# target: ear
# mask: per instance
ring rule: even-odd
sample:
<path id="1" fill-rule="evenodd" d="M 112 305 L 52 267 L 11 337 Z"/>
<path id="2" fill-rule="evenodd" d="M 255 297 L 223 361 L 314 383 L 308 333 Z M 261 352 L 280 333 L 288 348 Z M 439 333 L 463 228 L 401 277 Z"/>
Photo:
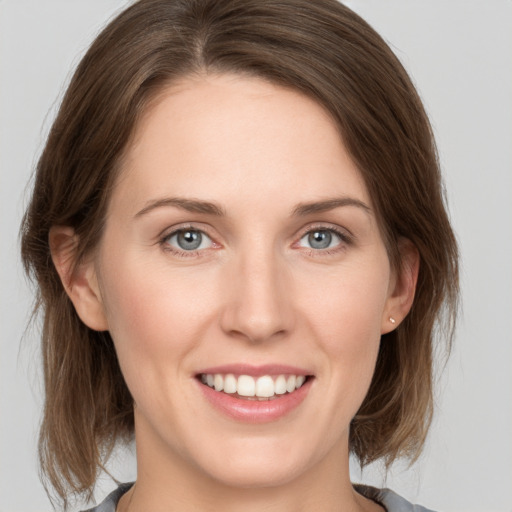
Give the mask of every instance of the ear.
<path id="1" fill-rule="evenodd" d="M 403 320 L 409 312 L 412 306 L 415 294 L 418 276 L 420 260 L 419 252 L 414 244 L 406 238 L 399 239 L 399 248 L 401 263 L 401 268 L 395 271 L 390 283 L 390 287 L 381 323 L 381 334 L 385 334 L 395 329 Z"/>
<path id="2" fill-rule="evenodd" d="M 49 243 L 52 260 L 59 275 L 65 290 L 73 304 L 80 319 L 90 328 L 97 331 L 108 330 L 108 325 L 98 284 L 96 272 L 92 258 L 85 262 L 80 262 L 76 265 L 78 238 L 73 229 L 67 226 L 52 226 L 49 233 Z"/>

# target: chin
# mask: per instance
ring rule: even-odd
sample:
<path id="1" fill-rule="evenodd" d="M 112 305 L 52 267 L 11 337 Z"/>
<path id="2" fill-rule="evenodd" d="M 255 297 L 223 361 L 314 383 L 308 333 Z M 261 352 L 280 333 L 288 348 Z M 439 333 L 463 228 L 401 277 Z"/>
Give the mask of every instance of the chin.
<path id="1" fill-rule="evenodd" d="M 292 446 L 288 443 L 282 443 L 277 440 L 263 442 L 260 438 L 257 443 L 253 441 L 240 442 L 238 446 L 224 447 L 218 451 L 209 451 L 209 457 L 203 460 L 201 465 L 204 472 L 214 480 L 230 487 L 249 489 L 267 488 L 285 485 L 297 479 L 316 463 L 319 454 L 313 450 L 304 450 L 304 444 L 297 446 Z"/>
<path id="2" fill-rule="evenodd" d="M 266 460 L 262 461 L 261 459 L 257 461 L 246 460 L 233 462 L 229 460 L 221 467 L 210 468 L 209 473 L 213 479 L 229 487 L 245 489 L 252 489 L 276 487 L 285 485 L 296 479 L 304 470 L 303 464 L 288 460 L 284 461 Z"/>

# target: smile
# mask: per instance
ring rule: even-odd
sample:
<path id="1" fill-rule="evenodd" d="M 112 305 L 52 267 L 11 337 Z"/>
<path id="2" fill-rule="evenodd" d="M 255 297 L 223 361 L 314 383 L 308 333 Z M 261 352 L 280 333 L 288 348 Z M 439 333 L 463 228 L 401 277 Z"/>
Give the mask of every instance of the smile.
<path id="1" fill-rule="evenodd" d="M 259 366 L 243 364 L 230 364 L 202 369 L 195 377 L 200 393 L 217 412 L 231 420 L 246 423 L 266 423 L 276 421 L 290 414 L 299 408 L 311 391 L 316 377 L 306 369 L 280 364 L 270 364 Z"/>
<path id="2" fill-rule="evenodd" d="M 283 395 L 289 394 L 302 387 L 307 380 L 307 376 L 303 375 L 279 375 L 275 376 L 265 375 L 256 378 L 250 375 L 239 375 L 238 377 L 233 374 L 209 373 L 204 373 L 199 375 L 202 383 L 218 392 L 229 394 L 242 399 L 263 401 L 276 399 Z"/>

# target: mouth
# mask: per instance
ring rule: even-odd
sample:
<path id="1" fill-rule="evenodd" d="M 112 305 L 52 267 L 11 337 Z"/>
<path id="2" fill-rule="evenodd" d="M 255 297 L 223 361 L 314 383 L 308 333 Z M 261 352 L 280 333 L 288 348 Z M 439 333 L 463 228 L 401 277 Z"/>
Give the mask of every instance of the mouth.
<path id="1" fill-rule="evenodd" d="M 241 423 L 270 423 L 278 420 L 301 408 L 311 390 L 315 376 L 300 368 L 287 365 L 271 365 L 255 366 L 243 364 L 236 364 L 204 369 L 194 376 L 202 395 L 211 406 L 223 416 Z"/>
<path id="2" fill-rule="evenodd" d="M 202 384 L 220 393 L 226 394 L 239 399 L 253 401 L 268 401 L 275 400 L 295 392 L 301 388 L 301 387 L 314 377 L 312 375 L 294 374 L 283 374 L 255 376 L 244 374 L 236 375 L 232 373 L 201 373 L 197 377 Z"/>

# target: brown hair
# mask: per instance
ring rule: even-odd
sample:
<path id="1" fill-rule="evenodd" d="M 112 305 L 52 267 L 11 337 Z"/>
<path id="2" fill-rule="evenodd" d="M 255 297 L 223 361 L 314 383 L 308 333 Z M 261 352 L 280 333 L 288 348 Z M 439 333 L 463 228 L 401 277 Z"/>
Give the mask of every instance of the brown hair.
<path id="1" fill-rule="evenodd" d="M 68 492 L 90 496 L 98 473 L 117 441 L 130 438 L 133 433 L 132 399 L 121 374 L 110 334 L 91 330 L 80 321 L 51 261 L 48 238 L 51 225 L 70 225 L 77 234 L 76 262 L 92 251 L 100 240 L 107 205 L 122 155 L 139 117 L 156 93 L 176 79 L 198 72 L 230 72 L 250 74 L 301 91 L 324 106 L 338 124 L 343 141 L 363 176 L 377 213 L 392 265 L 400 267 L 399 238 L 410 239 L 421 255 L 416 297 L 410 313 L 397 329 L 383 337 L 371 388 L 351 426 L 350 448 L 363 465 L 382 457 L 388 465 L 399 456 L 417 457 L 423 445 L 432 415 L 434 332 L 436 325 L 445 325 L 450 341 L 457 307 L 458 286 L 457 247 L 444 206 L 440 172 L 431 127 L 419 98 L 404 68 L 378 34 L 354 12 L 334 0 L 141 0 L 124 11 L 102 31 L 79 64 L 62 103 L 37 167 L 33 196 L 22 224 L 22 255 L 26 270 L 38 284 L 38 304 L 44 316 L 42 343 L 46 400 L 40 434 L 40 459 L 43 472 L 65 504 Z"/>

